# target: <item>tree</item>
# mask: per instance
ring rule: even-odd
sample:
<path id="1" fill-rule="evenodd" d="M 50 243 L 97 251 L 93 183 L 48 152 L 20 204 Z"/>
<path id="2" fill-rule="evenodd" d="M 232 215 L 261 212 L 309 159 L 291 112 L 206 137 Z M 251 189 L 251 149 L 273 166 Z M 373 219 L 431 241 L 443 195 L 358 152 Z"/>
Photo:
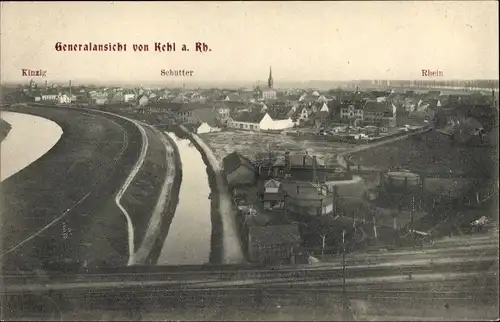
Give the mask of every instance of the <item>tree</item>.
<path id="1" fill-rule="evenodd" d="M 335 229 L 334 221 L 333 217 L 329 216 L 322 216 L 314 218 L 309 225 L 309 229 L 320 237 L 321 243 L 321 254 L 324 255 L 324 250 L 326 246 L 326 241 L 327 237 L 332 235 L 334 233 Z"/>

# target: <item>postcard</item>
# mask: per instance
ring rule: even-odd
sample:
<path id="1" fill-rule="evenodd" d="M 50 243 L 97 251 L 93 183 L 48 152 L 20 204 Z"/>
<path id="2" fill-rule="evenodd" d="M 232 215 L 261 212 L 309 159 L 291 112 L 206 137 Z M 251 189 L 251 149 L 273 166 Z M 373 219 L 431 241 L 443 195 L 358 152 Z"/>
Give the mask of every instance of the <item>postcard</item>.
<path id="1" fill-rule="evenodd" d="M 96 2 L 1 2 L 0 141 L 0 260 L 1 320 L 223 320 L 362 321 L 495 320 L 499 310 L 498 158 L 499 84 L 498 1 L 368 1 L 254 2 L 250 1 Z"/>

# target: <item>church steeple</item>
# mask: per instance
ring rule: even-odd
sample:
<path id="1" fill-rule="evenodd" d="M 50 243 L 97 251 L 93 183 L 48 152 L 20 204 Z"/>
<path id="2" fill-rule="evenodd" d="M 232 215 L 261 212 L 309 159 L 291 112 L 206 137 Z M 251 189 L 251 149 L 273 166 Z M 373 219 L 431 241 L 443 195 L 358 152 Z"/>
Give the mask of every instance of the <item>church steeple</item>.
<path id="1" fill-rule="evenodd" d="M 273 83 L 272 70 L 270 65 L 270 71 L 268 81 L 268 86 L 269 88 L 273 88 Z"/>

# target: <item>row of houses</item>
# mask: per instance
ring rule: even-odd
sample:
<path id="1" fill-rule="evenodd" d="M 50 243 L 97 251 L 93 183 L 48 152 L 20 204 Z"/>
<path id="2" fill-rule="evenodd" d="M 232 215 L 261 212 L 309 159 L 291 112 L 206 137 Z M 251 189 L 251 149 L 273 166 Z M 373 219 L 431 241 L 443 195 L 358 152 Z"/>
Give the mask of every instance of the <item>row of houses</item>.
<path id="1" fill-rule="evenodd" d="M 363 101 L 351 102 L 347 101 L 342 103 L 340 111 L 340 119 L 346 122 L 350 121 L 357 125 L 371 125 L 387 127 L 395 127 L 397 114 L 396 111 L 396 106 L 392 102 L 376 100 L 367 100 Z"/>
<path id="2" fill-rule="evenodd" d="M 223 159 L 223 169 L 229 186 L 233 192 L 233 197 L 238 199 L 238 187 L 245 186 L 258 186 L 261 206 L 257 207 L 253 206 L 239 206 L 240 213 L 244 215 L 243 230 L 247 240 L 248 252 L 250 261 L 266 264 L 284 264 L 307 263 L 308 257 L 302 245 L 302 239 L 297 222 L 275 223 L 270 217 L 259 213 L 262 211 L 276 214 L 281 212 L 293 215 L 297 217 L 319 216 L 331 214 L 335 208 L 335 192 L 324 182 L 315 181 L 315 176 L 321 177 L 320 172 L 325 169 L 323 160 L 307 154 L 285 155 L 273 162 L 270 171 L 273 175 L 260 186 L 259 169 L 248 159 L 234 151 Z M 304 178 L 304 172 L 308 171 L 313 177 Z M 296 180 L 297 173 L 302 180 Z"/>

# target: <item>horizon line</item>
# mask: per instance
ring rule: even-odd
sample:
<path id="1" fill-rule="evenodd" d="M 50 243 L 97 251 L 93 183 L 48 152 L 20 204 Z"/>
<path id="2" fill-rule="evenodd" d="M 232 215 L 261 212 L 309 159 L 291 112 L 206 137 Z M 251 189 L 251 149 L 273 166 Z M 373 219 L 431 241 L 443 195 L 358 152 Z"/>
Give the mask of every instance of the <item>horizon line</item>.
<path id="1" fill-rule="evenodd" d="M 23 81 L 19 80 L 1 81 L 0 84 L 13 84 L 11 83 L 20 84 L 26 82 L 30 82 L 31 80 L 52 83 L 81 82 L 113 83 L 133 83 L 135 84 L 144 82 L 149 83 L 208 83 L 258 83 L 262 81 L 258 80 L 166 80 L 162 81 L 158 80 L 137 80 L 133 81 L 123 80 L 105 80 L 77 78 L 75 79 L 70 78 L 66 79 L 55 79 L 51 80 L 34 76 L 30 78 L 28 77 Z M 452 78 L 444 79 L 446 78 L 438 79 L 401 79 L 364 78 L 360 79 L 341 79 L 337 80 L 333 79 L 329 80 L 314 79 L 306 80 L 289 80 L 277 79 L 284 83 L 300 83 L 323 82 L 347 82 L 351 83 L 356 82 L 370 82 L 374 81 L 391 82 L 420 82 L 431 83 L 435 82 L 472 81 L 499 81 L 499 78 Z M 371 84 L 375 86 L 380 84 Z"/>

